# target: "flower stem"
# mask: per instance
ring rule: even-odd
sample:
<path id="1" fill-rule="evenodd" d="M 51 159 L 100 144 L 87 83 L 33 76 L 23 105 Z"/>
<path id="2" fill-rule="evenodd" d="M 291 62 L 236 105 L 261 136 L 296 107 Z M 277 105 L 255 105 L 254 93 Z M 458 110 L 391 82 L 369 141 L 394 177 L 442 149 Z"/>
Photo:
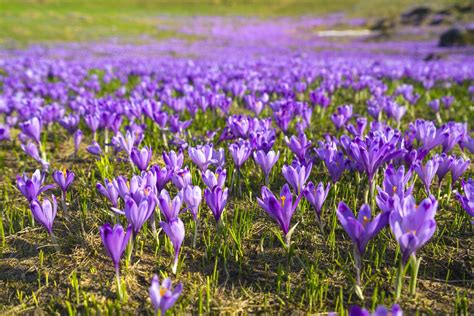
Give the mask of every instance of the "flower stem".
<path id="1" fill-rule="evenodd" d="M 415 255 L 412 255 L 410 265 L 411 263 L 411 269 L 410 288 L 410 296 L 414 296 L 413 297 L 416 295 L 417 279 L 419 268 L 421 262 L 421 258 L 419 259 L 417 259 Z"/>
<path id="2" fill-rule="evenodd" d="M 196 217 L 194 230 L 193 243 L 193 248 L 196 248 L 197 235 L 198 233 L 199 219 L 197 218 Z"/>
<path id="3" fill-rule="evenodd" d="M 119 300 L 122 301 L 123 299 L 122 287 L 120 275 L 118 266 L 117 268 L 116 266 L 116 276 L 117 292 Z"/>
<path id="4" fill-rule="evenodd" d="M 396 281 L 396 290 L 395 299 L 397 302 L 399 298 L 400 298 L 403 285 L 403 279 L 404 269 L 403 264 L 401 258 L 400 260 L 397 272 Z"/>
<path id="5" fill-rule="evenodd" d="M 353 250 L 356 272 L 356 280 L 355 291 L 358 297 L 362 300 L 364 300 L 364 298 L 361 286 L 361 280 L 362 262 L 360 253 L 355 244 Z"/>
<path id="6" fill-rule="evenodd" d="M 65 199 L 66 192 L 62 191 L 61 197 L 62 207 L 64 215 L 66 214 L 67 208 L 66 202 Z"/>

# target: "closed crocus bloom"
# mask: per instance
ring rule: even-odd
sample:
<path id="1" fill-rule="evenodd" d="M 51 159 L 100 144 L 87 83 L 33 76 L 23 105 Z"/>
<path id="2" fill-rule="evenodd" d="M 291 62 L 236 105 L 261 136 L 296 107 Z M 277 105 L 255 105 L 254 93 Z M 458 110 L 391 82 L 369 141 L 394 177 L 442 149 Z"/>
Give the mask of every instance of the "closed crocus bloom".
<path id="1" fill-rule="evenodd" d="M 183 287 L 181 282 L 172 290 L 172 283 L 170 279 L 166 278 L 161 284 L 157 275 L 155 274 L 151 281 L 151 285 L 149 289 L 149 293 L 152 304 L 156 313 L 160 310 L 161 315 L 165 315 L 166 311 L 170 309 L 175 303 L 181 294 Z"/>
<path id="2" fill-rule="evenodd" d="M 213 162 L 212 163 L 219 168 L 223 168 L 225 164 L 225 152 L 224 148 L 217 148 L 219 149 L 214 149 L 213 152 L 212 158 Z"/>
<path id="3" fill-rule="evenodd" d="M 216 185 L 211 189 L 207 188 L 204 193 L 204 196 L 207 204 L 213 213 L 215 219 L 218 224 L 224 209 L 227 203 L 228 191 L 227 187 L 224 189 Z"/>
<path id="4" fill-rule="evenodd" d="M 77 154 L 78 151 L 83 138 L 83 134 L 81 130 L 78 129 L 74 134 L 74 152 L 76 156 Z"/>
<path id="5" fill-rule="evenodd" d="M 203 171 L 207 169 L 210 164 L 214 162 L 213 157 L 213 146 L 211 145 L 205 145 L 199 147 L 193 148 L 195 147 L 190 147 L 188 152 L 191 159 L 198 167 L 201 171 Z"/>
<path id="6" fill-rule="evenodd" d="M 310 181 L 304 188 L 302 193 L 308 202 L 312 205 L 316 212 L 319 220 L 321 216 L 322 206 L 326 199 L 330 189 L 330 183 L 328 183 L 325 188 L 322 182 L 321 182 L 316 186 Z"/>
<path id="7" fill-rule="evenodd" d="M 363 205 L 358 213 L 356 218 L 351 210 L 344 202 L 340 202 L 336 213 L 340 223 L 352 240 L 360 255 L 364 255 L 368 241 L 378 234 L 381 229 L 387 225 L 390 212 L 382 212 L 372 219 L 370 206 L 366 204 Z"/>
<path id="8" fill-rule="evenodd" d="M 38 117 L 34 117 L 29 120 L 22 123 L 20 123 L 20 127 L 23 133 L 38 144 L 40 144 L 40 138 L 42 127 L 42 123 L 41 121 Z"/>
<path id="9" fill-rule="evenodd" d="M 154 212 L 156 204 L 155 197 L 153 193 L 152 193 L 145 197 L 137 204 L 134 199 L 130 198 L 125 201 L 125 205 L 124 212 L 128 222 L 132 225 L 134 237 L 139 233 L 144 223 L 151 217 Z"/>
<path id="10" fill-rule="evenodd" d="M 156 175 L 156 188 L 157 192 L 161 192 L 161 191 L 171 179 L 171 178 L 173 174 L 173 170 L 167 167 L 160 167 L 157 165 L 155 165 L 150 168 Z"/>
<path id="11" fill-rule="evenodd" d="M 401 200 L 408 196 L 412 193 L 413 189 L 413 184 L 407 190 L 406 186 L 411 177 L 412 173 L 412 168 L 405 174 L 405 166 L 400 166 L 397 170 L 391 164 L 385 169 L 383 184 L 383 188 L 377 186 L 378 189 L 378 193 L 376 197 L 376 202 L 379 208 L 384 212 L 391 212 L 393 209 L 393 201 L 391 198 L 395 196 Z"/>
<path id="12" fill-rule="evenodd" d="M 25 153 L 37 161 L 40 161 L 41 159 L 40 157 L 38 148 L 36 144 L 32 142 L 29 141 L 25 146 L 25 144 L 21 144 L 21 148 L 23 149 Z"/>
<path id="13" fill-rule="evenodd" d="M 459 159 L 454 159 L 451 168 L 452 181 L 452 185 L 461 177 L 468 168 L 470 163 L 470 159 L 457 158 Z"/>
<path id="14" fill-rule="evenodd" d="M 298 196 L 296 200 L 293 203 L 293 196 L 287 183 L 281 189 L 279 197 L 277 199 L 274 195 L 266 186 L 263 186 L 261 190 L 261 198 L 257 198 L 259 205 L 277 222 L 285 236 L 289 237 L 291 219 L 302 196 Z M 287 238 L 287 243 L 289 247 L 289 241 Z"/>
<path id="15" fill-rule="evenodd" d="M 10 129 L 9 125 L 1 123 L 0 124 L 0 141 L 6 141 L 10 140 Z"/>
<path id="16" fill-rule="evenodd" d="M 137 149 L 139 148 L 133 147 L 130 156 L 131 160 L 140 171 L 145 171 L 147 168 L 152 156 L 152 151 L 151 147 L 145 146 L 140 150 Z"/>
<path id="17" fill-rule="evenodd" d="M 132 234 L 132 227 L 130 224 L 125 232 L 123 228 L 120 224 L 116 224 L 113 228 L 109 223 L 107 223 L 100 228 L 100 233 L 102 240 L 104 246 L 108 255 L 112 259 L 117 275 L 119 272 L 119 263 L 122 255 L 129 241 Z"/>
<path id="18" fill-rule="evenodd" d="M 75 177 L 74 173 L 68 169 L 67 170 L 61 171 L 57 170 L 53 172 L 52 176 L 54 180 L 62 191 L 65 192 L 67 191 L 69 187 L 72 183 Z"/>
<path id="19" fill-rule="evenodd" d="M 130 184 L 127 179 L 123 176 L 119 176 L 115 179 L 114 179 L 113 183 L 120 197 L 124 200 L 126 199 L 127 195 L 131 194 L 130 193 Z"/>
<path id="20" fill-rule="evenodd" d="M 177 171 L 178 170 L 182 168 L 184 157 L 183 153 L 180 151 L 177 153 L 173 150 L 168 153 L 167 152 L 163 152 L 162 156 L 165 163 L 167 167 L 171 170 Z"/>
<path id="21" fill-rule="evenodd" d="M 37 169 L 33 174 L 31 178 L 28 178 L 25 173 L 21 176 L 17 175 L 17 182 L 16 180 L 17 187 L 20 191 L 27 199 L 30 202 L 36 199 L 41 193 L 54 187 L 54 185 L 47 185 L 43 186 L 43 177 L 40 170 Z"/>
<path id="22" fill-rule="evenodd" d="M 293 135 L 292 135 L 290 139 L 286 138 L 285 136 L 285 141 L 287 145 L 290 149 L 297 157 L 300 162 L 304 162 L 307 150 L 311 145 L 311 142 L 307 140 L 307 138 L 305 134 L 304 133 L 297 137 Z"/>
<path id="23" fill-rule="evenodd" d="M 182 198 L 181 193 L 176 196 L 171 200 L 170 196 L 167 190 L 163 189 L 160 194 L 158 198 L 158 201 L 159 207 L 161 211 L 165 217 L 166 221 L 169 222 L 174 219 L 177 218 L 181 209 L 182 203 Z"/>
<path id="24" fill-rule="evenodd" d="M 271 170 L 274 165 L 278 160 L 280 155 L 280 154 L 279 150 L 276 154 L 273 150 L 271 150 L 267 153 L 266 153 L 262 150 L 258 150 L 253 153 L 253 156 L 255 161 L 261 168 L 266 178 L 269 175 Z"/>
<path id="25" fill-rule="evenodd" d="M 116 188 L 117 186 L 115 178 L 111 183 L 107 178 L 103 181 L 105 185 L 98 183 L 96 185 L 97 190 L 112 203 L 112 206 L 116 208 L 118 205 L 118 198 L 119 194 L 117 189 Z"/>
<path id="26" fill-rule="evenodd" d="M 55 217 L 57 213 L 57 204 L 56 199 L 53 194 L 51 200 L 45 198 L 41 204 L 38 200 L 34 200 L 30 203 L 30 207 L 33 216 L 40 224 L 44 226 L 50 235 L 52 234 L 52 228 Z"/>
<path id="27" fill-rule="evenodd" d="M 187 187 L 183 189 L 183 199 L 189 210 L 193 216 L 194 220 L 197 220 L 198 213 L 200 204 L 202 199 L 202 192 L 199 186 L 195 186 L 189 185 Z"/>
<path id="28" fill-rule="evenodd" d="M 445 142 L 448 137 L 449 132 L 444 128 L 436 128 L 433 122 L 419 119 L 415 121 L 415 122 L 412 126 L 416 133 L 416 138 L 423 144 L 423 148 L 428 152 L 432 149 L 440 145 Z"/>
<path id="29" fill-rule="evenodd" d="M 474 217 L 474 180 L 471 178 L 466 182 L 463 181 L 462 186 L 465 195 L 461 195 L 460 193 L 456 193 L 456 196 L 459 201 L 466 212 L 472 217 Z"/>
<path id="30" fill-rule="evenodd" d="M 415 162 L 414 167 L 415 172 L 416 172 L 422 181 L 429 195 L 430 191 L 430 187 L 438 168 L 439 164 L 438 160 L 434 159 L 432 159 L 427 161 L 427 163 L 423 166 L 421 162 L 422 161 L 419 161 Z"/>
<path id="31" fill-rule="evenodd" d="M 206 171 L 201 173 L 203 181 L 210 190 L 216 186 L 223 188 L 225 184 L 226 176 L 227 173 L 225 169 L 218 168 L 215 173 L 210 170 L 206 170 Z"/>
<path id="32" fill-rule="evenodd" d="M 175 256 L 173 265 L 172 270 L 174 274 L 176 274 L 180 249 L 185 236 L 185 230 L 183 222 L 179 218 L 175 218 L 168 222 L 161 221 L 160 225 L 165 233 L 169 238 L 173 246 Z"/>
<path id="33" fill-rule="evenodd" d="M 306 182 L 311 172 L 312 166 L 311 163 L 306 166 L 292 166 L 284 165 L 282 169 L 282 173 L 286 180 L 293 188 L 296 193 L 300 194 L 302 188 Z"/>
<path id="34" fill-rule="evenodd" d="M 112 140 L 115 145 L 119 148 L 127 153 L 129 157 L 130 157 L 135 141 L 135 134 L 130 132 L 131 131 L 127 131 L 125 136 L 120 132 L 117 133 Z"/>
<path id="35" fill-rule="evenodd" d="M 395 210 L 391 212 L 389 220 L 391 229 L 401 249 L 403 263 L 407 262 L 410 256 L 415 254 L 417 250 L 423 246 L 433 235 L 436 229 L 436 222 L 434 218 L 435 216 L 438 204 L 434 196 L 431 195 L 425 199 L 418 205 L 412 195 L 401 201 L 397 201 Z"/>
<path id="36" fill-rule="evenodd" d="M 181 169 L 176 172 L 172 174 L 171 179 L 172 183 L 175 185 L 178 190 L 181 190 L 192 183 L 192 179 L 190 171 L 186 166 L 185 168 Z"/>
<path id="37" fill-rule="evenodd" d="M 441 182 L 444 177 L 451 169 L 454 160 L 454 156 L 448 156 L 448 155 L 444 153 L 440 155 L 435 155 L 434 160 L 435 158 L 438 162 L 438 168 L 435 174 L 439 177 L 438 178 L 440 184 Z"/>
<path id="38" fill-rule="evenodd" d="M 95 141 L 93 141 L 87 148 L 87 150 L 90 154 L 98 156 L 102 155 L 102 150 L 99 144 Z"/>
<path id="39" fill-rule="evenodd" d="M 252 151 L 251 147 L 250 147 L 248 142 L 243 142 L 239 144 L 235 143 L 229 145 L 229 150 L 233 158 L 234 162 L 236 168 L 239 169 L 249 157 Z"/>

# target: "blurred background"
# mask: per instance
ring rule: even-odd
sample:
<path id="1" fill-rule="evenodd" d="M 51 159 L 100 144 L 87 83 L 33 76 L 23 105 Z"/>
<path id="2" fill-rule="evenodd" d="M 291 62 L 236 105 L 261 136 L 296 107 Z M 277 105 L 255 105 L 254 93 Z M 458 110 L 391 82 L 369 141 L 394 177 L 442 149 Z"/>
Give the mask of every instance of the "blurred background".
<path id="1" fill-rule="evenodd" d="M 456 28 L 458 34 L 452 34 L 457 41 L 456 45 L 466 45 L 472 43 L 472 33 L 468 36 L 473 20 L 474 1 L 441 0 L 421 1 L 399 0 L 255 0 L 240 1 L 230 0 L 189 0 L 185 1 L 169 0 L 107 0 L 97 1 L 75 0 L 0 0 L 0 46 L 15 46 L 36 43 L 71 41 L 73 42 L 92 41 L 115 38 L 125 41 L 157 40 L 167 38 L 178 38 L 192 41 L 212 34 L 212 25 L 207 29 L 202 25 L 206 20 L 198 21 L 200 32 L 193 32 L 194 16 L 216 17 L 227 17 L 231 30 L 235 24 L 253 24 L 250 20 L 235 22 L 235 17 L 249 17 L 267 20 L 271 20 L 287 17 L 297 20 L 302 17 L 325 18 L 314 23 L 307 23 L 307 27 L 301 30 L 301 25 L 297 25 L 296 30 L 291 26 L 293 33 L 315 34 L 325 37 L 334 37 L 365 36 L 370 33 L 375 40 L 386 40 L 392 38 L 408 39 L 415 36 L 422 40 L 439 36 L 444 32 Z M 406 27 L 415 28 L 419 32 L 407 32 Z"/>

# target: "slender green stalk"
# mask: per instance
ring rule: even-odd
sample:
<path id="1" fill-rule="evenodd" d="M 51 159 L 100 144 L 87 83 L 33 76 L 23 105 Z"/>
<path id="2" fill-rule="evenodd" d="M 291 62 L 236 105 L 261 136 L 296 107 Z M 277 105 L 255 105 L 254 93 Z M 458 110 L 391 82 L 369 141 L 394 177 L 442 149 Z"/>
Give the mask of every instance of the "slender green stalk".
<path id="1" fill-rule="evenodd" d="M 402 288 L 403 286 L 404 268 L 403 264 L 401 258 L 398 267 L 396 279 L 396 283 L 395 300 L 398 301 L 401 295 Z"/>
<path id="2" fill-rule="evenodd" d="M 414 297 L 416 295 L 417 279 L 419 268 L 421 262 L 421 258 L 417 259 L 415 255 L 412 255 L 410 259 L 411 269 L 411 275 L 409 288 L 410 290 L 410 296 Z"/>

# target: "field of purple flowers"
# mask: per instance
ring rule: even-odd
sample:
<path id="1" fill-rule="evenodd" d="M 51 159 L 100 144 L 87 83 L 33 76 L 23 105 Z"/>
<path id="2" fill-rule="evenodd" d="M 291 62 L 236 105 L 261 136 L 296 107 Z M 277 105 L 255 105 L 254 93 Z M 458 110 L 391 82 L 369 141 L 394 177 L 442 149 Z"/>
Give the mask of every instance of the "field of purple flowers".
<path id="1" fill-rule="evenodd" d="M 474 156 L 474 52 L 473 48 L 437 48 L 434 40 L 369 42 L 359 39 L 335 42 L 313 36 L 309 31 L 338 17 L 325 19 L 194 18 L 192 23 L 180 23 L 180 32 L 195 36 L 208 31 L 213 36 L 192 41 L 174 38 L 156 42 L 126 44 L 108 40 L 100 43 L 69 43 L 0 50 L 0 314 L 125 314 L 280 313 L 285 314 L 330 313 L 358 315 L 415 314 L 472 314 L 474 297 L 474 174 L 471 161 Z M 426 54 L 443 54 L 443 59 L 426 61 Z M 349 25 L 358 25 L 359 20 L 346 20 Z"/>

